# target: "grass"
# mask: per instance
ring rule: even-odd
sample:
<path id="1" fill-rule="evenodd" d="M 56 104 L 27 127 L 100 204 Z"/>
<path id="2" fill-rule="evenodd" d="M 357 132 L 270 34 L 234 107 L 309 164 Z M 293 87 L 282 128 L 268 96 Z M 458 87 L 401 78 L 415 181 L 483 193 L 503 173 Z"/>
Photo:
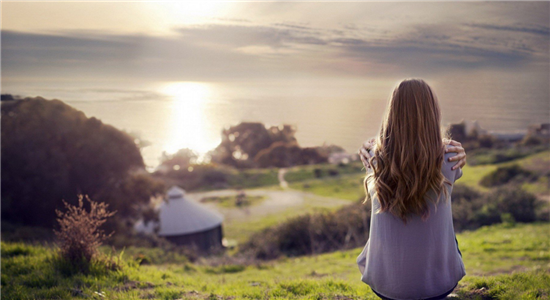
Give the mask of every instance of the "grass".
<path id="1" fill-rule="evenodd" d="M 337 175 L 351 174 L 355 174 L 364 172 L 364 168 L 361 161 L 356 161 L 346 164 L 320 164 L 312 165 L 296 166 L 288 169 L 285 175 L 285 180 L 290 183 L 297 182 L 314 179 L 325 178 L 329 178 Z M 315 169 L 317 171 L 317 177 Z"/>
<path id="2" fill-rule="evenodd" d="M 242 204 L 239 205 L 237 204 L 238 196 L 208 197 L 202 198 L 200 201 L 205 203 L 212 202 L 217 204 L 218 206 L 227 208 L 244 207 L 251 206 L 259 203 L 265 200 L 266 196 L 253 196 L 245 195 L 242 200 L 241 198 Z"/>
<path id="3" fill-rule="evenodd" d="M 52 250 L 44 247 L 13 243 L 2 243 L 2 299 L 60 299 L 83 298 L 101 299 L 100 293 L 109 299 L 377 299 L 368 286 L 361 282 L 355 259 L 360 252 L 361 248 L 306 257 L 284 258 L 270 262 L 253 262 L 246 264 L 226 263 L 211 265 L 216 258 L 197 263 L 180 260 L 140 266 L 134 262 L 134 256 L 125 252 L 123 270 L 84 275 L 63 276 L 51 262 Z M 459 283 L 458 299 L 547 299 L 550 294 L 550 264 L 549 241 L 550 223 L 518 224 L 513 227 L 502 225 L 486 227 L 476 231 L 462 233 L 457 235 L 468 275 Z"/>
<path id="4" fill-rule="evenodd" d="M 467 276 L 460 285 L 457 294 L 459 299 L 504 299 L 509 300 L 526 299 L 548 299 L 550 294 L 550 273 L 541 270 L 536 271 L 530 271 L 522 273 L 504 274 L 496 276 L 482 277 L 477 277 Z"/>
<path id="5" fill-rule="evenodd" d="M 360 198 L 364 198 L 365 194 L 363 184 L 364 175 L 361 173 L 353 174 L 342 175 L 337 177 L 324 179 L 315 179 L 302 182 L 298 182 L 290 183 L 289 186 L 294 189 L 310 192 L 318 195 L 354 201 Z"/>
<path id="6" fill-rule="evenodd" d="M 323 196 L 332 197 L 350 200 L 356 200 L 365 196 L 363 185 L 364 173 L 360 170 L 356 173 L 348 173 L 334 177 L 330 177 L 325 179 L 307 179 L 314 176 L 302 176 L 303 180 L 293 182 L 289 181 L 291 188 L 299 190 L 306 191 Z M 526 169 L 540 173 L 550 169 L 550 151 L 547 150 L 525 157 L 497 164 L 471 166 L 467 165 L 462 168 L 464 174 L 457 182 L 468 186 L 482 192 L 491 190 L 478 184 L 482 178 L 496 169 L 500 166 L 505 166 L 517 164 Z M 522 187 L 528 191 L 538 194 L 550 194 L 550 191 L 547 177 L 541 176 L 538 181 L 531 183 L 524 183 Z M 310 165 L 311 171 L 314 167 Z M 287 180 L 288 173 L 285 177 Z"/>
<path id="7" fill-rule="evenodd" d="M 467 231 L 458 235 L 457 239 L 459 243 L 459 247 L 463 254 L 465 265 L 470 274 L 492 274 L 522 270 L 543 268 L 550 269 L 550 225 L 546 224 L 535 225 L 518 223 L 514 226 L 503 224 L 496 225 L 489 227 L 483 227 L 474 231 Z"/>
<path id="8" fill-rule="evenodd" d="M 298 207 L 291 207 L 282 212 L 259 216 L 252 216 L 245 220 L 233 220 L 224 222 L 224 235 L 227 239 L 234 240 L 239 244 L 244 243 L 254 233 L 268 227 L 277 225 L 286 221 L 291 218 L 310 212 L 312 212 L 335 209 L 342 206 L 334 204 L 332 201 L 322 201 L 321 199 L 305 196 L 303 205 Z"/>
<path id="9" fill-rule="evenodd" d="M 279 184 L 278 177 L 278 168 L 268 168 L 266 169 L 256 169 L 238 170 L 234 170 L 229 177 L 228 181 L 229 187 L 252 188 L 266 186 L 277 185 Z"/>
<path id="10" fill-rule="evenodd" d="M 470 161 L 472 165 L 495 164 L 501 162 L 505 162 L 515 160 L 535 154 L 544 151 L 548 151 L 548 145 L 540 144 L 542 145 L 530 146 L 522 146 L 510 148 L 502 149 L 478 149 L 472 150 L 472 154 Z"/>
<path id="11" fill-rule="evenodd" d="M 211 265 L 215 259 L 196 263 L 192 263 L 182 255 L 160 249 L 129 248 L 124 251 L 123 269 L 106 272 L 97 264 L 89 274 L 66 275 L 56 260 L 52 248 L 9 242 L 2 242 L 1 281 L 3 299 L 72 299 L 76 298 L 109 299 L 378 299 L 362 281 L 354 260 L 360 252 L 360 248 L 306 257 L 284 258 L 272 262 L 226 263 Z M 460 283 L 457 293 L 459 299 L 548 299 L 550 295 L 550 223 L 540 224 L 502 224 L 456 234 L 468 274 Z M 306 166 L 291 168 L 285 177 L 292 188 L 323 196 L 351 200 L 356 200 L 364 196 L 362 171 L 355 172 L 353 165 L 340 172 L 338 176 L 331 176 L 327 173 L 338 166 L 327 165 L 321 167 L 322 179 L 315 179 L 314 169 L 320 166 Z M 283 221 L 288 218 L 316 210 L 336 208 L 329 202 L 320 204 L 319 199 L 306 198 L 305 204 L 298 209 L 294 208 L 275 214 L 253 218 L 244 222 L 224 223 L 225 236 L 243 243 L 250 234 Z M 527 169 L 539 171 L 546 170 L 550 162 L 550 150 L 497 165 L 464 166 L 461 183 L 483 190 L 478 184 L 479 180 L 498 166 L 516 163 Z M 246 175 L 238 181 L 252 179 L 253 186 L 267 184 L 270 189 L 279 190 L 276 178 L 277 170 L 272 170 Z M 548 177 L 541 177 L 537 182 L 524 184 L 524 188 L 543 193 L 548 193 Z M 149 263 L 140 266 L 137 262 L 145 258 Z"/>
<path id="12" fill-rule="evenodd" d="M 480 186 L 479 181 L 485 176 L 499 167 L 510 166 L 516 164 L 525 169 L 539 173 L 547 171 L 550 169 L 550 151 L 546 150 L 526 157 L 520 158 L 506 162 L 496 164 L 486 165 L 467 166 L 463 167 L 463 176 L 458 180 L 462 183 L 482 191 L 486 191 L 490 189 Z M 542 176 L 541 176 L 537 182 L 533 183 L 524 183 L 522 187 L 529 191 L 537 193 L 549 193 L 548 183 L 548 179 Z"/>

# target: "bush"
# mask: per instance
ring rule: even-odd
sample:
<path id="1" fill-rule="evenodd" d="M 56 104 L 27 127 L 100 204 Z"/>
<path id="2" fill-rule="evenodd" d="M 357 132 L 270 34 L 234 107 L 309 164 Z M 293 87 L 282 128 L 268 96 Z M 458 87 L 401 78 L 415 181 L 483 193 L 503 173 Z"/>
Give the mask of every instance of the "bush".
<path id="1" fill-rule="evenodd" d="M 518 146 L 512 147 L 493 148 L 489 149 L 486 148 L 474 147 L 470 150 L 467 149 L 468 153 L 468 163 L 473 166 L 476 165 L 495 164 L 509 161 L 524 157 L 543 151 L 548 150 L 548 145 L 538 145 L 522 146 L 520 143 Z"/>
<path id="2" fill-rule="evenodd" d="M 314 170 L 314 174 L 315 178 L 321 178 L 323 176 L 322 173 L 322 169 L 318 168 L 315 168 Z"/>
<path id="3" fill-rule="evenodd" d="M 339 171 L 334 169 L 329 169 L 329 176 L 337 176 L 339 175 Z"/>
<path id="4" fill-rule="evenodd" d="M 502 185 L 507 183 L 516 178 L 520 179 L 524 179 L 536 176 L 529 171 L 522 168 L 519 165 L 515 164 L 514 165 L 508 166 L 499 167 L 494 171 L 488 174 L 481 179 L 480 184 L 486 187 L 492 187 Z"/>
<path id="5" fill-rule="evenodd" d="M 333 212 L 312 213 L 290 219 L 286 222 L 274 227 L 267 228 L 254 234 L 241 248 L 241 253 L 260 259 L 273 259 L 282 255 L 291 256 L 307 255 L 357 247 L 366 244 L 370 222 L 370 205 L 355 203 Z"/>
<path id="6" fill-rule="evenodd" d="M 523 190 L 519 187 L 514 185 L 501 187 L 495 189 L 485 194 L 481 194 L 474 190 L 463 185 L 456 185 L 453 190 L 452 198 L 454 227 L 456 231 L 471 230 L 487 225 L 504 222 L 510 223 L 519 222 L 533 222 L 542 218 L 538 216 L 538 211 L 540 207 L 541 203 L 534 195 Z"/>
<path id="7" fill-rule="evenodd" d="M 520 145 L 527 146 L 537 146 L 543 144 L 544 144 L 544 140 L 534 134 L 527 134 L 519 143 Z"/>
<path id="8" fill-rule="evenodd" d="M 476 216 L 483 206 L 483 202 L 480 193 L 473 189 L 461 184 L 454 185 L 451 198 L 452 200 L 453 220 L 455 231 L 460 231 L 468 229 L 473 229 L 480 226 L 476 223 Z"/>
<path id="9" fill-rule="evenodd" d="M 509 213 L 516 222 L 532 222 L 536 221 L 536 212 L 542 203 L 532 194 L 525 191 L 515 186 L 505 186 L 497 189 L 490 193 L 486 194 L 484 200 L 489 211 L 494 212 L 498 217 L 500 223 L 502 214 Z M 490 217 L 497 219 L 494 215 Z M 482 224 L 486 226 L 490 224 Z"/>
<path id="10" fill-rule="evenodd" d="M 165 182 L 170 185 L 177 185 L 188 191 L 234 188 L 247 188 L 278 184 L 278 169 L 254 169 L 238 170 L 232 167 L 214 163 L 202 163 L 200 164 L 193 164 L 188 168 L 182 168 L 178 170 L 171 169 L 165 172 L 159 171 L 155 172 L 154 177 Z"/>
<path id="11" fill-rule="evenodd" d="M 78 266 L 82 268 L 82 271 L 86 271 L 90 264 L 97 254 L 97 250 L 104 240 L 111 236 L 112 234 L 107 235 L 99 228 L 109 217 L 113 216 L 116 212 L 109 212 L 107 209 L 108 205 L 104 203 L 98 203 L 91 200 L 86 195 L 86 199 L 90 206 L 89 212 L 84 208 L 83 197 L 79 194 L 78 206 L 71 205 L 64 201 L 65 207 L 67 211 L 63 212 L 56 210 L 60 227 L 60 231 L 54 230 L 54 231 L 60 242 L 60 255 L 62 259 L 73 266 Z"/>

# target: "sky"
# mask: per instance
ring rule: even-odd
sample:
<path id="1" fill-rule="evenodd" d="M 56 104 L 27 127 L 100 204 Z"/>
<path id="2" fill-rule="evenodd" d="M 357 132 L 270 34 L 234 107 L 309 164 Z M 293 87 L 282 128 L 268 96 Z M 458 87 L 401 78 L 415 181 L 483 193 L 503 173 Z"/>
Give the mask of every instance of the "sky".
<path id="1" fill-rule="evenodd" d="M 220 143 L 220 130 L 243 121 L 263 122 L 268 125 L 290 124 L 298 126 L 297 136 L 302 146 L 316 146 L 325 142 L 338 144 L 351 151 L 377 132 L 389 96 L 396 83 L 407 77 L 420 77 L 433 86 L 441 102 L 444 125 L 466 118 L 480 121 L 482 127 L 492 130 L 524 130 L 532 123 L 548 122 L 550 116 L 550 2 L 437 2 L 217 2 L 213 1 L 153 2 L 11 2 L 1 1 L 1 93 L 60 99 L 85 113 L 151 142 L 151 146 L 141 149 L 149 166 L 154 166 L 163 151 L 172 153 L 186 146 L 203 153 Z"/>
<path id="2" fill-rule="evenodd" d="M 2 2 L 2 85 L 7 88 L 33 82 L 47 82 L 56 84 L 129 82 L 136 84 L 156 81 L 249 82 L 324 81 L 329 82 L 362 80 L 366 78 L 381 80 L 414 75 L 435 78 L 442 76 L 480 72 L 526 72 L 530 74 L 549 74 L 550 2 L 404 2 L 390 3 L 368 2 L 200 2 L 161 2 Z"/>

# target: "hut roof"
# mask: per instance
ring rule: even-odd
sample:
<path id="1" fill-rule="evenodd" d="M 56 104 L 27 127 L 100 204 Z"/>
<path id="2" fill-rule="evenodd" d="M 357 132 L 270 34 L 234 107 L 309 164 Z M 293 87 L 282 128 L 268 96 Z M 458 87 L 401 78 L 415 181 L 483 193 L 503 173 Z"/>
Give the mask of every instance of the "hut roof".
<path id="1" fill-rule="evenodd" d="M 168 197 L 167 201 L 161 204 L 159 213 L 160 227 L 159 235 L 177 235 L 188 234 L 207 230 L 216 227 L 222 223 L 223 219 L 222 215 L 205 207 L 201 204 L 189 199 L 185 199 L 185 191 L 175 186 L 173 186 L 167 193 Z"/>

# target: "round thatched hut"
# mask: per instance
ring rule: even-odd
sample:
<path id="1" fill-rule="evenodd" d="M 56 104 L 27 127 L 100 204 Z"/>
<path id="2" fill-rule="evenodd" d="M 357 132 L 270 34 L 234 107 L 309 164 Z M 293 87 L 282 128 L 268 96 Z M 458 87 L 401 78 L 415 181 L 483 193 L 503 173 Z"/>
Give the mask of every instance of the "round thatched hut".
<path id="1" fill-rule="evenodd" d="M 174 186 L 168 191 L 166 201 L 161 204 L 159 208 L 159 215 L 160 227 L 158 235 L 161 236 L 178 245 L 183 245 L 194 246 L 203 251 L 211 251 L 222 247 L 222 240 L 223 236 L 222 227 L 223 216 L 220 214 L 205 207 L 201 204 L 189 199 L 186 199 L 184 190 Z"/>

